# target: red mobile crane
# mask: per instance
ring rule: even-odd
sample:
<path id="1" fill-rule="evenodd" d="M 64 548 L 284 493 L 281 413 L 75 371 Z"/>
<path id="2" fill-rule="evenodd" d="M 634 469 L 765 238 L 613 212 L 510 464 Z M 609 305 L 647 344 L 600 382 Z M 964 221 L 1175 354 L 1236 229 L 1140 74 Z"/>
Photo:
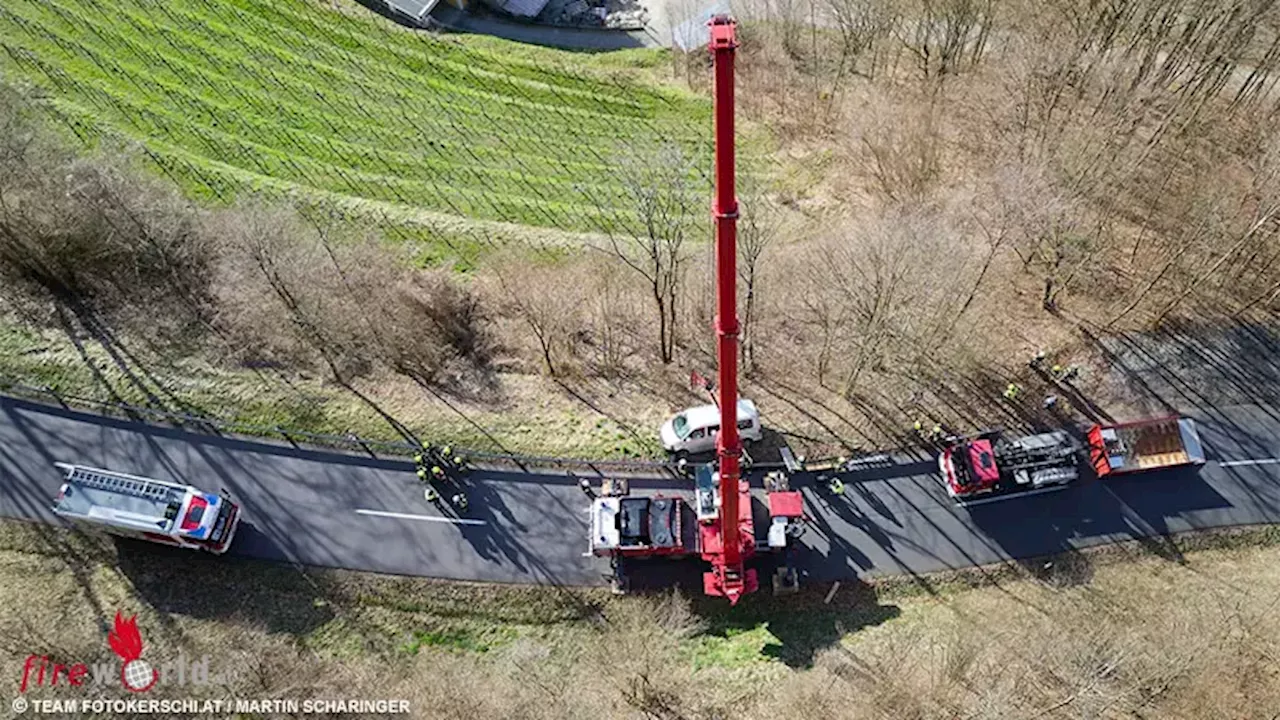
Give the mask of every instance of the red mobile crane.
<path id="1" fill-rule="evenodd" d="M 755 570 L 744 568 L 744 562 L 756 550 L 748 484 L 740 478 L 741 441 L 737 427 L 737 348 L 739 324 L 736 312 L 736 225 L 738 206 L 735 189 L 734 66 L 736 46 L 736 22 L 724 14 L 710 20 L 710 45 L 714 66 L 715 195 L 713 202 L 716 242 L 717 309 L 715 320 L 721 420 L 717 443 L 721 507 L 718 518 L 700 528 L 702 557 L 712 564 L 712 570 L 704 575 L 704 591 L 709 595 L 724 596 L 733 604 L 744 594 L 758 589 L 758 579 Z"/>
<path id="2" fill-rule="evenodd" d="M 716 229 L 717 310 L 716 317 L 720 427 L 717 437 L 718 476 L 711 464 L 698 469 L 695 508 L 690 508 L 682 498 L 662 496 L 632 497 L 626 480 L 605 480 L 602 496 L 592 500 L 588 555 L 612 558 L 617 586 L 623 585 L 620 561 L 625 558 L 681 557 L 697 554 L 712 566 L 702 577 L 705 594 L 725 597 L 734 605 L 742 595 L 758 590 L 758 571 L 744 566 L 759 548 L 786 552 L 790 540 L 803 532 L 803 502 L 799 492 L 791 490 L 784 472 L 766 478 L 769 524 L 763 538 L 756 538 L 749 485 L 741 476 L 742 443 L 737 424 L 737 345 L 739 326 L 736 310 L 736 223 L 738 207 L 735 191 L 734 100 L 734 55 L 736 47 L 736 23 L 726 15 L 710 20 L 710 49 L 714 58 L 715 192 L 712 208 Z M 775 592 L 794 591 L 799 585 L 793 566 L 787 561 L 774 577 Z"/>

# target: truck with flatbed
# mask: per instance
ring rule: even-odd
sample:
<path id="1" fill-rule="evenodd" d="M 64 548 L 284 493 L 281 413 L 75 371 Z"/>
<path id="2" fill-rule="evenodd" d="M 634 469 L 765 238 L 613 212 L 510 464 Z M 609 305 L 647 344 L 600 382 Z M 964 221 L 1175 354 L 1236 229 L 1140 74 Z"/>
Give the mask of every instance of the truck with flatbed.
<path id="1" fill-rule="evenodd" d="M 938 457 L 939 472 L 948 495 L 962 502 L 980 496 L 995 496 L 1048 489 L 1075 481 L 1080 475 L 1080 443 L 1068 432 L 1060 430 L 1012 438 L 1005 437 L 1000 431 L 989 431 L 970 437 L 948 439 Z M 1206 457 L 1193 419 L 1174 416 L 1107 425 L 1095 424 L 1086 433 L 1089 465 L 1099 478 L 1120 474 L 1203 463 Z"/>

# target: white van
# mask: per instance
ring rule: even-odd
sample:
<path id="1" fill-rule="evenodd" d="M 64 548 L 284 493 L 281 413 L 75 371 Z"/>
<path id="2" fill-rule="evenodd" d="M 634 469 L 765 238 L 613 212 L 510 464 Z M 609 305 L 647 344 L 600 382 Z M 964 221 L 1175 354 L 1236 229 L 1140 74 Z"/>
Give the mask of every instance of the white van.
<path id="1" fill-rule="evenodd" d="M 676 455 L 700 453 L 715 450 L 720 423 L 720 409 L 714 405 L 705 405 L 687 409 L 666 421 L 660 429 L 660 439 L 665 450 Z M 737 426 L 743 442 L 758 442 L 763 438 L 758 409 L 750 399 L 739 399 L 737 407 Z"/>

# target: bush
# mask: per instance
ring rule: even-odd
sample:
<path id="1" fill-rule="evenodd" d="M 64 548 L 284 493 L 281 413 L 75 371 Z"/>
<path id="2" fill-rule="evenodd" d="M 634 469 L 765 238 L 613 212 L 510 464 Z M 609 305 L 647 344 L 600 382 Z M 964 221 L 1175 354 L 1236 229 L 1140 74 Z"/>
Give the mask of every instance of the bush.
<path id="1" fill-rule="evenodd" d="M 18 90 L 0 84 L 0 228 L 0 277 L 11 300 L 48 308 L 51 301 L 81 315 L 137 319 L 133 326 L 138 330 L 204 319 L 209 309 L 214 247 L 199 230 L 198 213 L 172 190 L 142 176 L 124 154 L 77 158 L 44 133 L 30 99 Z M 156 307 L 166 307 L 166 313 L 155 313 Z"/>

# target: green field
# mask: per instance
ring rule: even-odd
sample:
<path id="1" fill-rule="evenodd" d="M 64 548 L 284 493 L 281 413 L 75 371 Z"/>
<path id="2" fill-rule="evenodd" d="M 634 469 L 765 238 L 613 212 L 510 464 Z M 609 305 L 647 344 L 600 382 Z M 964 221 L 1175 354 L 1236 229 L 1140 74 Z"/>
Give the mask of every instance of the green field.
<path id="1" fill-rule="evenodd" d="M 625 67 L 660 61 L 655 53 L 636 51 L 607 56 L 580 55 L 516 46 L 484 38 L 460 40 L 404 30 L 360 9 L 345 13 L 311 0 L 10 0 L 0 5 L 0 66 L 8 77 L 30 81 L 44 89 L 52 115 L 89 145 L 109 137 L 141 142 L 148 158 L 196 199 L 227 203 L 250 189 L 335 209 L 400 233 L 464 234 L 492 222 L 591 232 L 627 216 L 627 202 L 609 160 L 623 147 L 644 150 L 673 141 L 703 169 L 710 161 L 710 104 L 706 99 L 645 84 Z"/>

